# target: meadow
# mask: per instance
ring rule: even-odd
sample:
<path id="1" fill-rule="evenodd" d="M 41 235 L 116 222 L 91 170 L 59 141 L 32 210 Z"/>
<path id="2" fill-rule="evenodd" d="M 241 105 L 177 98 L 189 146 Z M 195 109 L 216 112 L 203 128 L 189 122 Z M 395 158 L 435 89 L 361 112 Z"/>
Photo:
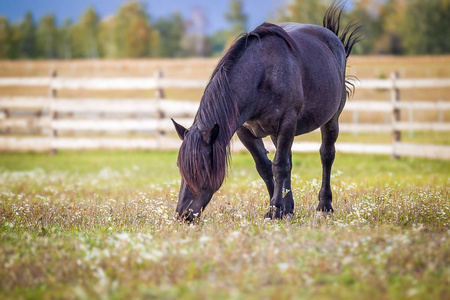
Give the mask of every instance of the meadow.
<path id="1" fill-rule="evenodd" d="M 268 206 L 268 197 L 264 184 L 255 171 L 251 157 L 248 153 L 233 154 L 232 165 L 227 180 L 206 209 L 201 220 L 193 225 L 177 222 L 174 215 L 180 179 L 176 168 L 176 152 L 64 151 L 53 156 L 43 153 L 1 153 L 0 161 L 0 299 L 9 299 L 307 299 L 448 299 L 450 295 L 450 161 L 404 158 L 393 160 L 386 156 L 337 154 L 332 176 L 335 214 L 325 219 L 315 213 L 321 175 L 319 153 L 294 154 L 293 179 L 295 214 L 291 220 L 270 221 L 263 218 Z"/>
<path id="2" fill-rule="evenodd" d="M 263 218 L 268 208 L 268 195 L 248 153 L 234 153 L 228 179 L 207 207 L 201 220 L 194 224 L 179 223 L 174 216 L 180 182 L 176 161 L 177 152 L 133 151 L 62 151 L 54 156 L 44 153 L 0 153 L 0 299 L 335 299 L 450 299 L 450 161 L 403 158 L 393 161 L 387 156 L 338 154 L 334 165 L 332 179 L 334 215 L 325 219 L 315 213 L 321 175 L 319 153 L 294 154 L 293 187 L 295 214 L 291 220 L 268 221 Z M 161 69 L 168 78 L 208 79 L 218 59 L 197 59 L 31 61 L 0 61 L 0 77 L 47 76 L 56 68 L 60 77 L 146 77 Z M 444 78 L 450 76 L 450 56 L 428 57 L 351 57 L 348 73 L 363 78 L 389 78 L 391 71 L 399 71 L 401 78 Z M 153 98 L 154 90 L 122 91 L 59 90 L 57 96 L 63 98 Z M 401 99 L 407 101 L 449 101 L 450 88 L 401 90 Z M 414 143 L 450 144 L 447 132 L 404 132 L 402 141 Z M 343 133 L 338 142 L 390 143 L 390 133 Z M 3 97 L 48 95 L 48 88 L 3 86 L 0 91 Z M 202 89 L 168 89 L 165 96 L 169 99 L 200 101 Z M 389 90 L 358 90 L 352 100 L 389 100 Z M 365 122 L 385 122 L 385 114 L 368 113 L 359 116 Z M 438 113 L 419 112 L 414 116 L 418 121 L 435 122 Z M 320 141 L 319 133 L 312 133 L 296 139 L 300 141 Z M 344 114 L 341 121 L 352 122 L 352 114 Z M 448 122 L 449 112 L 444 112 L 443 120 Z"/>

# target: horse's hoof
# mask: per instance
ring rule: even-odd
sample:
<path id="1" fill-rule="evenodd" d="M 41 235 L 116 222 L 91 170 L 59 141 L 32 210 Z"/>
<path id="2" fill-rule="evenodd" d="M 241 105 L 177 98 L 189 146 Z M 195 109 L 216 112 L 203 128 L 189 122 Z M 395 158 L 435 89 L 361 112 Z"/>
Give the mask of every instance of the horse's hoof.
<path id="1" fill-rule="evenodd" d="M 267 219 L 281 219 L 282 217 L 281 210 L 278 208 L 270 208 L 268 212 L 265 214 L 264 218 Z"/>
<path id="2" fill-rule="evenodd" d="M 276 213 L 269 212 L 265 214 L 264 219 L 269 220 L 277 219 Z"/>
<path id="3" fill-rule="evenodd" d="M 269 212 L 266 213 L 264 217 L 266 219 L 278 219 L 291 220 L 293 217 L 293 213 L 285 213 L 280 210 L 282 209 L 277 208 L 275 209 L 270 209 Z"/>
<path id="4" fill-rule="evenodd" d="M 291 221 L 293 219 L 294 215 L 293 213 L 288 213 L 284 215 L 283 219 L 287 221 Z"/>
<path id="5" fill-rule="evenodd" d="M 333 211 L 317 211 L 317 216 L 322 217 L 325 219 L 332 218 L 333 216 Z"/>

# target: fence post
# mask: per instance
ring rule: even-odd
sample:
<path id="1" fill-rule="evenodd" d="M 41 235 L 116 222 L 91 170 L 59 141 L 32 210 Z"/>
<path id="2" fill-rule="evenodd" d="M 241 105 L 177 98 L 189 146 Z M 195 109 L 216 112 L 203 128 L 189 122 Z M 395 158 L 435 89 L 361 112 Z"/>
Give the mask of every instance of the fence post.
<path id="1" fill-rule="evenodd" d="M 51 72 L 51 76 L 49 93 L 50 103 L 50 108 L 49 112 L 50 120 L 50 153 L 51 155 L 55 155 L 57 153 L 57 149 L 58 148 L 54 147 L 54 142 L 58 135 L 57 131 L 54 127 L 54 122 L 58 117 L 58 113 L 55 109 L 54 106 L 57 95 L 57 91 L 55 87 L 54 82 L 57 76 L 57 72 L 55 68 Z"/>
<path id="2" fill-rule="evenodd" d="M 414 122 L 414 111 L 413 107 L 410 107 L 409 110 L 409 123 L 412 125 Z M 413 138 L 414 134 L 413 128 L 412 130 L 411 128 L 409 131 L 409 137 L 412 138 Z M 412 128 L 412 126 L 410 127 Z"/>
<path id="3" fill-rule="evenodd" d="M 359 112 L 356 108 L 353 112 L 353 120 L 354 128 L 356 129 L 358 128 L 357 124 L 358 126 L 359 120 Z M 357 131 L 353 131 L 353 135 L 356 136 L 358 136 L 359 132 L 356 130 Z"/>
<path id="4" fill-rule="evenodd" d="M 7 121 L 10 117 L 10 113 L 8 109 L 7 108 L 3 108 L 2 111 L 4 112 L 0 112 L 3 116 L 0 116 L 0 133 L 4 133 L 6 134 L 11 133 L 11 127 L 7 126 Z"/>
<path id="5" fill-rule="evenodd" d="M 401 121 L 400 108 L 398 104 L 400 101 L 400 91 L 397 85 L 397 80 L 399 77 L 399 73 L 394 71 L 391 75 L 392 83 L 391 96 L 392 108 L 393 106 L 392 113 L 391 121 L 392 129 L 392 141 L 393 151 L 391 155 L 392 159 L 396 159 L 400 158 L 400 155 L 396 153 L 396 146 L 401 140 L 401 130 L 397 129 L 396 124 Z"/>
<path id="6" fill-rule="evenodd" d="M 166 133 L 164 129 L 163 128 L 162 124 L 165 117 L 165 114 L 161 107 L 161 102 L 164 98 L 164 91 L 161 84 L 161 79 L 162 79 L 164 75 L 162 70 L 159 70 L 154 73 L 156 85 L 155 88 L 155 98 L 157 101 L 157 117 L 159 121 L 159 122 L 156 134 L 157 134 L 158 147 L 160 151 L 162 148 L 162 139 L 165 135 Z"/>

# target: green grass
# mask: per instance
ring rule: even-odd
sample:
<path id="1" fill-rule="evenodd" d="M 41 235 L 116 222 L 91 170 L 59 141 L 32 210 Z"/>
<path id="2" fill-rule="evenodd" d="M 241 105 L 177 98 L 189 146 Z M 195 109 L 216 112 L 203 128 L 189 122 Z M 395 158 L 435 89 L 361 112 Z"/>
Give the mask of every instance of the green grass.
<path id="1" fill-rule="evenodd" d="M 432 131 L 430 132 L 418 131 L 411 132 L 402 132 L 401 141 L 405 143 L 418 144 L 450 145 L 450 135 L 446 132 L 442 132 Z M 353 133 L 341 132 L 339 135 L 338 142 L 343 143 L 356 143 L 379 144 L 392 144 L 392 133 L 386 133 L 375 132 L 365 133 Z M 321 140 L 321 136 L 320 131 L 316 131 L 296 137 L 295 142 L 309 141 L 320 142 Z"/>
<path id="2" fill-rule="evenodd" d="M 320 186 L 321 168 L 319 154 L 294 154 L 293 189 L 296 213 L 292 220 L 268 221 L 262 218 L 268 207 L 268 195 L 249 154 L 234 154 L 228 179 L 206 209 L 200 223 L 189 225 L 173 220 L 179 185 L 175 152 L 63 151 L 54 156 L 46 154 L 1 153 L 0 161 L 0 299 L 41 299 L 46 298 L 83 299 L 160 299 L 448 299 L 450 295 L 450 205 L 449 201 L 450 161 L 405 158 L 394 160 L 384 156 L 337 154 L 332 177 L 335 214 L 327 219 L 316 215 L 317 195 Z"/>

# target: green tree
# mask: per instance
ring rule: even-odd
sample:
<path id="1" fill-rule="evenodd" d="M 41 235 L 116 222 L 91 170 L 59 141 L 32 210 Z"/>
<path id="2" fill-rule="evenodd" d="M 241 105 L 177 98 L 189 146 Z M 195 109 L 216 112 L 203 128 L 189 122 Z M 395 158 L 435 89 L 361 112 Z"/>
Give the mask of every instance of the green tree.
<path id="1" fill-rule="evenodd" d="M 247 15 L 243 11 L 243 6 L 241 0 L 232 0 L 229 7 L 229 11 L 225 13 L 225 19 L 229 22 L 230 26 L 229 32 L 230 34 L 230 38 L 236 38 L 240 33 L 246 32 L 247 28 Z"/>
<path id="2" fill-rule="evenodd" d="M 58 52 L 60 57 L 66 59 L 71 59 L 73 56 L 73 41 L 72 30 L 73 26 L 71 21 L 70 19 L 66 19 L 59 31 L 59 39 Z"/>
<path id="3" fill-rule="evenodd" d="M 374 52 L 381 54 L 395 54 L 399 55 L 404 53 L 402 42 L 403 36 L 401 29 L 405 17 L 405 13 L 408 4 L 406 0 L 387 0 L 381 11 L 380 15 L 382 31 L 379 37 L 367 37 L 370 39 L 376 39 L 374 46 Z"/>
<path id="4" fill-rule="evenodd" d="M 13 24 L 11 25 L 10 36 L 10 41 L 9 52 L 8 57 L 12 59 L 16 59 L 20 58 L 20 44 L 22 35 L 21 34 L 20 25 L 18 24 Z"/>
<path id="5" fill-rule="evenodd" d="M 142 57 L 154 55 L 158 52 L 157 36 L 151 29 L 149 25 L 149 18 L 145 11 L 143 4 L 134 1 L 132 2 L 127 2 L 119 8 L 119 12 L 116 17 L 115 26 L 115 37 L 118 57 Z"/>
<path id="6" fill-rule="evenodd" d="M 366 54 L 375 52 L 380 53 L 386 52 L 384 48 L 376 50 L 376 45 L 380 39 L 383 33 L 383 25 L 382 23 L 384 19 L 383 9 L 384 7 L 383 0 L 360 0 L 355 2 L 353 10 L 345 16 L 344 24 L 352 21 L 357 23 L 361 26 L 359 30 L 364 39 L 355 45 L 354 52 L 356 54 Z"/>
<path id="7" fill-rule="evenodd" d="M 9 21 L 6 17 L 0 16 L 0 57 L 1 59 L 5 59 L 9 58 L 11 43 L 11 30 L 10 26 Z"/>
<path id="8" fill-rule="evenodd" d="M 96 12 L 91 5 L 82 15 L 79 21 L 76 25 L 76 39 L 79 40 L 78 43 L 82 57 L 91 58 L 95 58 L 99 56 L 98 45 L 98 30 L 99 18 Z"/>
<path id="9" fill-rule="evenodd" d="M 404 14 L 404 18 L 401 29 L 403 38 L 403 48 L 406 53 L 411 54 L 437 54 L 450 53 L 450 1 L 446 0 L 410 0 Z"/>
<path id="10" fill-rule="evenodd" d="M 182 40 L 185 30 L 184 25 L 184 21 L 179 13 L 174 13 L 171 17 L 167 18 L 161 18 L 156 21 L 153 26 L 158 33 L 160 41 L 159 42 L 159 51 L 158 56 L 169 57 L 178 57 L 182 56 Z"/>
<path id="11" fill-rule="evenodd" d="M 115 30 L 116 26 L 115 23 L 116 19 L 115 16 L 111 16 L 102 20 L 99 25 L 99 51 L 101 57 L 111 58 L 118 57 L 117 44 L 116 46 Z"/>
<path id="12" fill-rule="evenodd" d="M 221 56 L 228 42 L 233 40 L 230 40 L 230 35 L 229 31 L 225 30 L 222 30 L 215 33 L 208 38 L 210 47 L 211 55 L 214 56 Z"/>
<path id="13" fill-rule="evenodd" d="M 283 22 L 296 22 L 306 24 L 312 24 L 321 25 L 324 14 L 327 8 L 328 8 L 332 1 L 316 0 L 295 0 L 286 6 L 286 11 L 283 16 Z"/>
<path id="14" fill-rule="evenodd" d="M 31 12 L 27 12 L 25 17 L 20 25 L 20 30 L 19 53 L 19 58 L 34 58 L 36 55 L 36 26 Z"/>
<path id="15" fill-rule="evenodd" d="M 57 47 L 58 49 L 58 31 L 56 25 L 56 21 L 54 15 L 50 14 L 52 15 L 47 15 L 42 17 L 39 22 L 37 29 L 37 49 L 38 57 L 50 59 L 53 58 L 57 58 L 58 56 Z"/>

